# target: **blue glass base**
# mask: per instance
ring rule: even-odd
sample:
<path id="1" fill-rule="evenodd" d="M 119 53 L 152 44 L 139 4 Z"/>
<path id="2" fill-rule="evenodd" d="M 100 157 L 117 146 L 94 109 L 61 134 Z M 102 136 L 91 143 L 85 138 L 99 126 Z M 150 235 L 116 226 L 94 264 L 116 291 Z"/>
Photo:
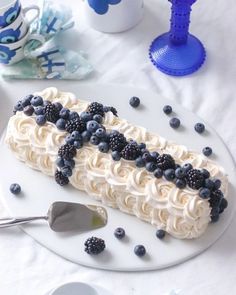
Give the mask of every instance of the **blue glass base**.
<path id="1" fill-rule="evenodd" d="M 166 74 L 174 76 L 182 76 L 190 74 L 198 70 L 204 62 L 206 57 L 206 52 L 203 45 L 197 38 L 190 34 L 188 37 L 187 43 L 182 45 L 174 45 L 170 43 L 169 33 L 165 33 L 154 40 L 151 45 L 149 51 L 149 55 L 152 62 L 158 69 Z"/>

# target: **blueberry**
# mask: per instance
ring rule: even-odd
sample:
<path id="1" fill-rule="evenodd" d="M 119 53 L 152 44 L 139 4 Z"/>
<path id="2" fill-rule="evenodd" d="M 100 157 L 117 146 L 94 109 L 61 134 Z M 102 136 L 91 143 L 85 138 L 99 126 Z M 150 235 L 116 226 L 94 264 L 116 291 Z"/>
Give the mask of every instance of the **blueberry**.
<path id="1" fill-rule="evenodd" d="M 219 214 L 216 214 L 211 216 L 211 221 L 214 223 L 218 221 L 219 219 Z"/>
<path id="2" fill-rule="evenodd" d="M 60 118 L 65 119 L 65 120 L 69 118 L 70 113 L 69 109 L 66 108 L 62 108 L 59 113 Z"/>
<path id="3" fill-rule="evenodd" d="M 64 159 L 62 157 L 58 157 L 56 160 L 56 166 L 60 168 L 64 167 L 65 165 Z"/>
<path id="4" fill-rule="evenodd" d="M 204 169 L 202 169 L 201 172 L 205 179 L 209 178 L 210 176 L 210 174 L 208 170 Z"/>
<path id="5" fill-rule="evenodd" d="M 107 153 L 109 150 L 109 144 L 105 142 L 100 142 L 102 143 L 99 143 L 98 147 L 99 151 L 103 153 Z"/>
<path id="6" fill-rule="evenodd" d="M 149 152 L 145 152 L 144 154 L 143 152 L 142 158 L 146 163 L 152 161 L 152 158 Z"/>
<path id="7" fill-rule="evenodd" d="M 96 135 L 92 135 L 90 139 L 90 143 L 94 145 L 98 145 L 100 141 L 98 137 Z"/>
<path id="8" fill-rule="evenodd" d="M 89 112 L 85 112 L 87 111 L 83 112 L 80 114 L 81 119 L 85 122 L 87 122 L 93 119 L 93 115 Z"/>
<path id="9" fill-rule="evenodd" d="M 22 99 L 22 106 L 25 107 L 26 107 L 26 106 L 31 104 L 31 100 L 33 97 L 33 95 L 27 95 L 26 97 Z"/>
<path id="10" fill-rule="evenodd" d="M 205 125 L 201 123 L 196 123 L 194 127 L 195 131 L 200 134 L 204 132 L 205 130 Z"/>
<path id="11" fill-rule="evenodd" d="M 56 123 L 56 127 L 60 130 L 65 130 L 66 120 L 61 118 L 57 120 Z"/>
<path id="12" fill-rule="evenodd" d="M 169 122 L 170 126 L 175 129 L 179 128 L 180 124 L 180 120 L 179 119 L 174 117 L 175 118 L 171 118 Z"/>
<path id="13" fill-rule="evenodd" d="M 155 161 L 159 155 L 159 153 L 157 152 L 151 152 L 150 155 Z"/>
<path id="14" fill-rule="evenodd" d="M 30 101 L 33 107 L 34 105 L 35 107 L 38 106 L 43 105 L 43 98 L 40 96 L 36 96 L 32 97 L 31 101 Z"/>
<path id="15" fill-rule="evenodd" d="M 159 230 L 157 230 L 156 233 L 156 237 L 160 239 L 163 239 L 165 237 L 166 233 L 166 231 L 161 229 Z"/>
<path id="16" fill-rule="evenodd" d="M 165 105 L 163 108 L 163 112 L 168 115 L 172 113 L 172 107 L 169 105 Z"/>
<path id="17" fill-rule="evenodd" d="M 214 186 L 214 182 L 210 179 L 205 179 L 205 182 L 204 187 L 210 189 L 208 190 L 213 190 Z"/>
<path id="18" fill-rule="evenodd" d="M 175 179 L 175 170 L 173 169 L 168 169 L 164 171 L 164 177 L 167 179 L 165 180 L 172 181 Z"/>
<path id="19" fill-rule="evenodd" d="M 70 160 L 64 160 L 64 166 L 70 167 L 72 170 L 75 166 L 75 161 L 72 159 L 68 159 Z"/>
<path id="20" fill-rule="evenodd" d="M 221 180 L 220 179 L 216 179 L 212 182 L 214 182 L 214 189 L 216 190 L 220 189 L 221 185 Z"/>
<path id="21" fill-rule="evenodd" d="M 59 112 L 63 109 L 63 107 L 61 103 L 59 102 L 55 102 L 54 105 Z"/>
<path id="22" fill-rule="evenodd" d="M 80 133 L 77 131 L 73 131 L 71 134 L 71 138 L 72 138 L 77 141 L 82 141 L 82 137 Z"/>
<path id="23" fill-rule="evenodd" d="M 74 140 L 71 136 L 70 134 L 66 136 L 65 141 L 68 145 L 69 144 L 73 145 L 74 144 Z"/>
<path id="24" fill-rule="evenodd" d="M 146 144 L 144 143 L 140 143 L 138 146 L 140 150 L 145 149 L 146 149 Z"/>
<path id="25" fill-rule="evenodd" d="M 98 122 L 94 120 L 87 122 L 87 130 L 91 132 L 92 133 L 96 132 L 96 131 L 100 126 Z"/>
<path id="26" fill-rule="evenodd" d="M 103 109 L 104 112 L 106 113 L 110 111 L 110 107 L 106 106 L 104 106 Z"/>
<path id="27" fill-rule="evenodd" d="M 76 148 L 77 149 L 79 149 L 83 147 L 83 142 L 81 141 L 75 140 L 73 144 Z"/>
<path id="28" fill-rule="evenodd" d="M 187 184 L 185 179 L 180 179 L 178 178 L 175 183 L 177 188 L 181 189 L 185 188 Z"/>
<path id="29" fill-rule="evenodd" d="M 157 169 L 157 165 L 153 162 L 149 162 L 145 164 L 147 165 L 145 166 L 147 171 L 149 172 L 153 172 Z"/>
<path id="30" fill-rule="evenodd" d="M 154 172 L 154 176 L 157 178 L 161 178 L 163 175 L 163 170 L 159 168 L 157 168 Z"/>
<path id="31" fill-rule="evenodd" d="M 44 113 L 44 107 L 42 106 L 38 106 L 34 108 L 34 113 L 37 115 L 44 115 L 45 111 Z"/>
<path id="32" fill-rule="evenodd" d="M 119 227 L 115 229 L 114 234 L 117 239 L 123 239 L 125 236 L 125 230 L 123 228 Z"/>
<path id="33" fill-rule="evenodd" d="M 140 168 L 144 167 L 146 164 L 145 160 L 140 156 L 135 160 L 135 162 L 136 166 Z"/>
<path id="34" fill-rule="evenodd" d="M 103 129 L 105 128 L 98 128 L 95 133 L 97 137 L 102 138 L 104 138 L 106 134 L 106 130 Z"/>
<path id="35" fill-rule="evenodd" d="M 228 201 L 224 198 L 222 198 L 220 204 L 220 208 L 219 206 L 220 210 L 219 213 L 222 213 L 224 210 L 225 209 L 228 207 Z"/>
<path id="36" fill-rule="evenodd" d="M 130 98 L 129 103 L 133 108 L 137 108 L 140 104 L 140 99 L 139 98 L 134 96 L 135 97 L 132 97 Z"/>
<path id="37" fill-rule="evenodd" d="M 11 193 L 16 195 L 20 193 L 21 191 L 21 186 L 19 184 L 15 183 L 14 183 L 10 185 L 10 191 Z"/>
<path id="38" fill-rule="evenodd" d="M 40 115 L 36 116 L 36 122 L 39 126 L 43 126 L 46 122 L 46 116 L 44 115 Z"/>
<path id="39" fill-rule="evenodd" d="M 102 123 L 103 119 L 103 117 L 101 115 L 97 114 L 93 116 L 93 120 L 94 120 L 99 123 Z"/>
<path id="40" fill-rule="evenodd" d="M 192 169 L 193 169 L 193 166 L 189 163 L 185 163 L 182 168 L 187 172 Z"/>
<path id="41" fill-rule="evenodd" d="M 199 192 L 199 196 L 203 199 L 207 199 L 210 198 L 211 194 L 211 193 L 210 189 L 206 188 L 200 188 Z"/>
<path id="42" fill-rule="evenodd" d="M 63 175 L 63 176 L 67 177 L 71 177 L 72 175 L 72 171 L 71 167 L 66 166 L 62 168 L 61 171 Z"/>
<path id="43" fill-rule="evenodd" d="M 177 168 L 175 171 L 175 176 L 178 178 L 184 178 L 186 175 L 186 170 L 185 169 L 180 167 L 181 168 Z"/>
<path id="44" fill-rule="evenodd" d="M 14 106 L 14 110 L 17 111 L 23 111 L 23 107 L 24 108 L 22 104 L 22 101 L 21 101 L 17 102 L 18 103 Z"/>
<path id="45" fill-rule="evenodd" d="M 175 164 L 175 170 L 182 167 L 180 166 L 182 165 L 176 164 Z"/>
<path id="46" fill-rule="evenodd" d="M 119 161 L 121 158 L 121 154 L 117 151 L 113 151 L 111 155 L 112 155 L 112 159 L 115 161 Z"/>
<path id="47" fill-rule="evenodd" d="M 208 157 L 209 156 L 212 154 L 212 148 L 208 147 L 204 147 L 202 151 L 204 155 Z"/>
<path id="48" fill-rule="evenodd" d="M 146 250 L 144 246 L 142 245 L 136 245 L 134 249 L 134 252 L 137 256 L 141 257 L 145 255 L 146 254 Z"/>
<path id="49" fill-rule="evenodd" d="M 77 112 L 73 111 L 69 113 L 69 119 L 71 120 L 78 119 L 79 118 L 79 114 Z"/>
<path id="50" fill-rule="evenodd" d="M 31 105 L 26 106 L 23 110 L 24 114 L 28 116 L 31 116 L 34 112 L 34 107 Z"/>
<path id="51" fill-rule="evenodd" d="M 90 131 L 84 131 L 82 134 L 83 141 L 85 142 L 89 142 L 90 139 L 92 134 L 91 133 Z"/>

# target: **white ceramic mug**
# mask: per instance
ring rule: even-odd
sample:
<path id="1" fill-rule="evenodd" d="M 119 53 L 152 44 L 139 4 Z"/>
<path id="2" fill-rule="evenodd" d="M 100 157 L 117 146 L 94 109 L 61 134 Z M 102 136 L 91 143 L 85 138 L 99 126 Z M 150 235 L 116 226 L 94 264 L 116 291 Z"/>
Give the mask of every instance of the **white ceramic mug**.
<path id="1" fill-rule="evenodd" d="M 85 14 L 88 24 L 93 28 L 99 31 L 110 33 L 121 32 L 129 29 L 133 27 L 140 22 L 143 16 L 144 7 L 143 0 L 103 0 L 105 1 L 97 0 L 85 0 Z"/>
<path id="2" fill-rule="evenodd" d="M 40 8 L 36 5 L 32 5 L 30 6 L 25 8 L 21 10 L 17 18 L 9 25 L 3 28 L 0 28 L 0 44 L 3 43 L 1 44 L 13 43 L 18 41 L 23 37 L 24 37 L 27 32 L 29 28 L 29 25 L 39 16 L 40 12 Z M 27 13 L 32 10 L 36 10 L 36 14 L 32 17 L 30 18 L 26 18 Z"/>
<path id="3" fill-rule="evenodd" d="M 11 65 L 20 61 L 24 59 L 25 57 L 25 52 L 24 50 L 25 46 L 29 40 L 36 40 L 42 43 L 45 41 L 43 37 L 41 35 L 35 34 L 30 35 L 29 29 L 25 36 L 18 41 L 13 43 L 5 44 L 0 44 L 0 64 L 7 65 Z"/>

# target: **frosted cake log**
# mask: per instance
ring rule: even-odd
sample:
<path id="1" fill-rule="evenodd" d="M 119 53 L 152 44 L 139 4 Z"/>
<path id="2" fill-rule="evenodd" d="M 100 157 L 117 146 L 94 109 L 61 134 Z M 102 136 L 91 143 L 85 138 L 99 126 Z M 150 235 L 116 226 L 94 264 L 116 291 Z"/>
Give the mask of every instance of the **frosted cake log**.
<path id="1" fill-rule="evenodd" d="M 72 174 L 69 178 L 69 182 L 76 188 L 86 192 L 97 200 L 108 206 L 119 209 L 123 212 L 134 215 L 138 218 L 164 230 L 174 237 L 181 239 L 190 239 L 199 237 L 204 233 L 210 222 L 213 206 L 215 201 L 209 202 L 209 198 L 205 199 L 199 196 L 199 190 L 187 186 L 182 189 L 178 188 L 173 181 L 168 181 L 163 177 L 157 178 L 143 167 L 139 169 L 133 161 L 122 158 L 118 161 L 114 161 L 111 156 L 111 152 L 104 153 L 100 151 L 97 146 L 90 143 L 85 143 L 82 148 L 77 149 L 74 159 L 75 163 Z M 5 142 L 19 160 L 24 162 L 30 167 L 53 177 L 58 169 L 56 164 L 59 149 L 64 145 L 68 132 L 59 130 L 54 123 L 48 121 L 40 125 L 36 123 L 36 116 L 31 107 L 28 106 L 29 112 L 23 112 L 21 108 L 9 120 Z M 173 143 L 156 134 L 149 132 L 143 127 L 133 125 L 124 119 L 117 117 L 113 109 L 109 109 L 105 112 L 102 124 L 108 132 L 116 129 L 128 139 L 132 139 L 140 143 L 145 143 L 148 150 L 157 152 L 161 155 L 168 154 L 172 156 L 177 164 L 182 165 L 189 163 L 196 169 L 206 169 L 210 174 L 211 178 L 215 178 L 221 180 L 221 191 L 217 190 L 216 195 L 221 193 L 226 198 L 228 184 L 227 177 L 222 167 L 200 154 L 189 150 L 184 146 Z M 60 103 L 63 107 L 80 114 L 88 109 L 90 103 L 76 98 L 74 94 L 60 91 L 53 87 L 34 94 L 52 103 Z M 227 203 L 224 198 L 224 209 Z"/>

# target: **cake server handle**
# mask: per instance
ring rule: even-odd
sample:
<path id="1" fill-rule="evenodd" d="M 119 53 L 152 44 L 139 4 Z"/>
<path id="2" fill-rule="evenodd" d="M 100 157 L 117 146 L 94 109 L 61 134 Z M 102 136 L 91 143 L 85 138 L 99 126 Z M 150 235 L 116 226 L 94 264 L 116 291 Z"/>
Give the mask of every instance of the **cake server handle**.
<path id="1" fill-rule="evenodd" d="M 0 221 L 0 228 L 10 227 L 13 226 L 27 223 L 32 221 L 41 220 L 48 220 L 48 216 L 36 216 L 34 217 L 26 217 L 10 218 L 12 217 L 6 218 L 1 218 Z"/>

